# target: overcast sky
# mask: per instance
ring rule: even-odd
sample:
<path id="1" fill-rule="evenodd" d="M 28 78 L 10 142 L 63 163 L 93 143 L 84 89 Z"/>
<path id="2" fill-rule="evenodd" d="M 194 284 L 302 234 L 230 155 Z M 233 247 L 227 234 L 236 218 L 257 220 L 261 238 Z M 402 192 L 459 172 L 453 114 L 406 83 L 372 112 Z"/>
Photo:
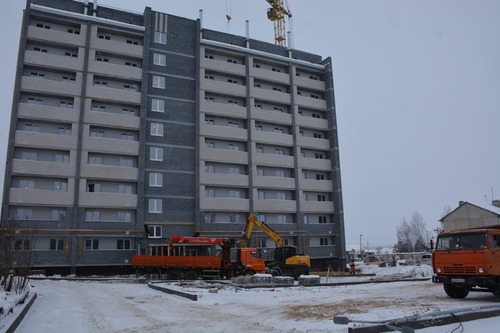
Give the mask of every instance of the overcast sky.
<path id="1" fill-rule="evenodd" d="M 500 197 L 500 1 L 494 0 L 364 0 L 287 0 L 293 17 L 294 48 L 333 58 L 335 92 L 339 137 L 346 237 L 346 244 L 359 247 L 360 233 L 364 247 L 391 246 L 396 242 L 396 228 L 405 216 L 408 220 L 415 211 L 421 214 L 429 230 L 437 227 L 446 207 L 455 208 L 460 200 L 482 203 Z M 182 1 L 152 0 L 98 0 L 99 4 L 142 13 L 146 5 L 155 10 L 192 19 L 198 18 L 200 9 L 204 10 L 204 28 L 245 36 L 245 20 L 249 20 L 251 38 L 273 42 L 273 27 L 266 14 L 268 3 L 264 0 L 186 0 Z M 1 0 L 0 23 L 1 60 L 0 118 L 0 174 L 4 174 L 5 159 L 22 12 L 26 2 L 22 0 Z M 232 16 L 231 24 L 227 24 L 226 13 Z"/>

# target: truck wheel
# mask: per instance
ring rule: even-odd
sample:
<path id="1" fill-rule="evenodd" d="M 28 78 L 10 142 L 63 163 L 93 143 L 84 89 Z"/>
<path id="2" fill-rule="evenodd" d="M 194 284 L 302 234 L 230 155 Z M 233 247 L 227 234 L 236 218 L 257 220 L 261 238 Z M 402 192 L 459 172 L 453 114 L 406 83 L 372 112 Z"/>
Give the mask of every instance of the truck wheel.
<path id="1" fill-rule="evenodd" d="M 452 298 L 464 298 L 469 294 L 469 290 L 467 287 L 454 285 L 452 284 L 444 284 L 444 289 L 447 295 Z"/>
<path id="2" fill-rule="evenodd" d="M 298 280 L 301 275 L 308 275 L 305 270 L 301 268 L 297 268 L 296 270 L 295 268 L 294 275 L 294 279 L 297 280 Z"/>
<path id="3" fill-rule="evenodd" d="M 169 270 L 167 273 L 167 279 L 170 280 L 179 280 L 181 279 L 181 275 L 179 271 L 175 270 Z"/>
<path id="4" fill-rule="evenodd" d="M 185 274 L 185 280 L 196 280 L 198 279 L 198 275 L 197 271 L 193 270 L 188 270 Z"/>

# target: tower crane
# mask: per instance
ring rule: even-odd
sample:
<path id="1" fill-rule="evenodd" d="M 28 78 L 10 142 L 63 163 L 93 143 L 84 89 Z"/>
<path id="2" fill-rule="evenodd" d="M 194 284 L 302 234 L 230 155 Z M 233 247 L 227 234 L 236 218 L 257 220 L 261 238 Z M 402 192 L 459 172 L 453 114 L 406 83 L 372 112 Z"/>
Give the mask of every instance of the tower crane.
<path id="1" fill-rule="evenodd" d="M 286 0 L 266 0 L 271 6 L 271 8 L 268 8 L 267 13 L 268 19 L 272 21 L 274 25 L 275 45 L 286 46 L 286 39 L 285 18 L 287 17 L 291 19 L 292 15 L 286 4 Z"/>

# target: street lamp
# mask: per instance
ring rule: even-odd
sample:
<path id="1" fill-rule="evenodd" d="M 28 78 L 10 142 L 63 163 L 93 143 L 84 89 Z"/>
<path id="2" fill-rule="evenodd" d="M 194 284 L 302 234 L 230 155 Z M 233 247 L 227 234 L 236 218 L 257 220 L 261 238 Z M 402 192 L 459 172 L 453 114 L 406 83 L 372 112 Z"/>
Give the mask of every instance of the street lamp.
<path id="1" fill-rule="evenodd" d="M 360 255 L 360 259 L 363 260 L 362 255 L 362 234 L 360 234 L 360 250 L 359 248 Z"/>

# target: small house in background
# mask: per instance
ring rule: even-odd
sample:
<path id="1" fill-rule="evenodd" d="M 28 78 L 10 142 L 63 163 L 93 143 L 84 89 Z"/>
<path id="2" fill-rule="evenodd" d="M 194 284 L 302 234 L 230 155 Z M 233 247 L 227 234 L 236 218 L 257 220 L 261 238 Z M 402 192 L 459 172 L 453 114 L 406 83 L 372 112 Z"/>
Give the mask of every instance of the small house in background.
<path id="1" fill-rule="evenodd" d="M 458 207 L 443 217 L 440 221 L 441 222 L 443 231 L 451 231 L 460 229 L 475 228 L 479 228 L 489 226 L 500 226 L 500 200 L 493 200 L 491 204 L 486 203 L 482 204 L 472 203 L 465 201 L 460 201 Z"/>

